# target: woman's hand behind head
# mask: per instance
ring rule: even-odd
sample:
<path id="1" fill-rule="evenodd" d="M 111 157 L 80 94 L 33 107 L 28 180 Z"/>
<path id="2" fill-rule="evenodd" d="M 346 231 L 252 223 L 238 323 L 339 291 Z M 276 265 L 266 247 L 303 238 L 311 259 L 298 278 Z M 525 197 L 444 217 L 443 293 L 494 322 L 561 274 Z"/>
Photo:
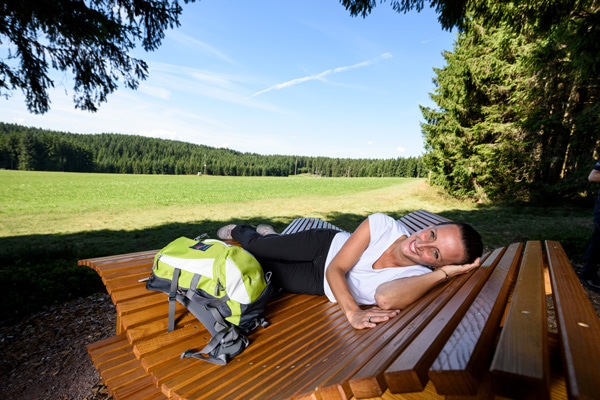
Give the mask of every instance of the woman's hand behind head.
<path id="1" fill-rule="evenodd" d="M 464 274 L 480 266 L 481 264 L 481 259 L 479 256 L 473 263 L 463 264 L 457 265 L 447 265 L 440 267 L 448 276 L 448 277 L 452 277 Z"/>

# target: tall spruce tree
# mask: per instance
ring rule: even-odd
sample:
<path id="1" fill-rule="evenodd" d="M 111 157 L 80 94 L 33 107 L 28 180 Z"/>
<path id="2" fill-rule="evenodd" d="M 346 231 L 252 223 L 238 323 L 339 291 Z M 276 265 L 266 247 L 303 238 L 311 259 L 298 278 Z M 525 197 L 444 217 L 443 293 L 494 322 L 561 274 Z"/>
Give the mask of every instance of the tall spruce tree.
<path id="1" fill-rule="evenodd" d="M 600 64 L 600 37 L 596 22 L 600 14 L 597 6 L 591 6 L 587 12 L 575 7 L 562 14 L 563 18 L 552 18 L 553 24 L 548 25 L 545 20 L 514 14 L 515 21 L 524 21 L 519 28 L 504 18 L 494 17 L 524 11 L 514 4 L 497 3 L 487 18 L 473 16 L 463 26 L 453 51 L 445 54 L 447 64 L 444 68 L 435 70 L 437 88 L 432 97 L 439 107 L 434 109 L 422 108 L 426 123 L 423 129 L 428 152 L 427 163 L 432 170 L 433 180 L 454 194 L 472 196 L 482 199 L 518 198 L 523 200 L 546 199 L 550 196 L 575 197 L 586 190 L 586 175 L 600 143 L 596 127 L 600 121 L 598 71 Z M 500 21 L 495 27 L 489 21 Z"/>

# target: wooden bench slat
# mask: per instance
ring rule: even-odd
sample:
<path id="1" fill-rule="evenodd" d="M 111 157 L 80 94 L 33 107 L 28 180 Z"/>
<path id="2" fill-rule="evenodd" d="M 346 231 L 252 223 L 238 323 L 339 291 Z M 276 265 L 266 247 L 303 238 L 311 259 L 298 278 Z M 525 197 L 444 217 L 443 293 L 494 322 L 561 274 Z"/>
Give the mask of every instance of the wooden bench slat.
<path id="1" fill-rule="evenodd" d="M 411 213 L 402 217 L 406 220 L 412 220 L 415 224 L 419 225 L 419 229 L 425 228 L 429 226 L 437 224 L 439 222 L 445 220 L 438 217 L 433 217 L 424 212 L 418 212 Z"/>
<path id="2" fill-rule="evenodd" d="M 425 219 L 431 223 L 435 224 L 445 222 L 449 222 L 450 220 L 446 218 L 436 214 L 430 212 L 425 210 L 418 210 L 414 212 L 407 215 L 409 215 L 413 214 Z"/>
<path id="3" fill-rule="evenodd" d="M 146 374 L 139 361 L 134 356 L 132 352 L 131 346 L 124 335 L 118 335 L 108 340 L 103 340 L 100 345 L 96 344 L 86 347 L 95 366 L 100 373 L 111 394 L 115 391 L 117 387 L 128 385 L 133 381 Z"/>
<path id="4" fill-rule="evenodd" d="M 124 301 L 146 296 L 148 291 L 145 287 L 145 283 L 135 282 L 131 283 L 131 286 L 124 288 L 120 288 L 115 290 L 111 290 L 110 294 L 112 299 L 114 303 L 118 303 Z"/>
<path id="5" fill-rule="evenodd" d="M 104 353 L 114 350 L 114 349 L 126 347 L 129 344 L 126 339 L 118 335 L 116 335 L 111 337 L 94 342 L 86 345 L 86 350 L 89 352 L 93 352 L 98 355 Z"/>
<path id="6" fill-rule="evenodd" d="M 123 346 L 109 350 L 110 351 L 99 350 L 95 352 L 90 353 L 90 356 L 94 364 L 100 366 L 106 363 L 121 357 L 126 356 L 133 355 L 131 345 L 123 341 Z"/>
<path id="7" fill-rule="evenodd" d="M 185 364 L 186 368 L 181 370 L 175 374 L 166 378 L 160 385 L 162 392 L 171 398 L 177 398 L 182 387 L 186 387 L 196 381 L 200 381 L 206 377 L 209 376 L 218 369 L 218 366 L 208 366 L 199 370 L 193 360 L 182 360 L 187 362 Z"/>
<path id="8" fill-rule="evenodd" d="M 149 308 L 152 308 L 160 304 L 164 304 L 165 299 L 163 293 L 152 291 L 148 291 L 147 295 L 142 297 L 135 298 L 130 300 L 125 300 L 116 304 L 115 308 L 120 316 L 126 315 L 142 310 Z"/>
<path id="9" fill-rule="evenodd" d="M 167 399 L 153 383 L 151 377 L 146 375 L 136 380 L 129 383 L 131 384 L 119 388 L 112 392 L 112 395 L 115 400 L 136 400 L 152 398 L 161 399 Z"/>
<path id="10" fill-rule="evenodd" d="M 546 247 L 557 323 L 560 334 L 563 364 L 567 378 L 567 386 L 570 398 L 577 399 L 600 399 L 600 320 L 583 289 L 575 272 L 560 243 L 553 241 L 545 241 Z"/>
<path id="11" fill-rule="evenodd" d="M 403 393 L 423 390 L 428 381 L 428 370 L 447 340 L 470 305 L 494 270 L 495 264 L 488 264 L 484 267 L 478 268 L 470 273 L 456 278 L 467 277 L 466 281 L 457 292 L 444 306 L 419 334 L 385 371 L 385 379 L 392 393 Z"/>
<path id="12" fill-rule="evenodd" d="M 144 289 L 144 295 L 148 292 L 145 287 L 145 283 L 139 281 L 148 278 L 149 274 L 148 272 L 143 272 L 137 274 L 127 275 L 116 277 L 106 281 L 107 291 L 112 297 L 113 293 L 122 292 L 126 292 L 115 294 L 123 302 L 129 294 L 136 294 L 131 298 L 140 297 L 139 289 Z M 132 289 L 131 293 L 127 293 Z"/>
<path id="13" fill-rule="evenodd" d="M 133 266 L 129 265 L 127 268 L 119 269 L 108 271 L 104 271 L 103 274 L 104 282 L 112 285 L 114 279 L 122 278 L 131 276 L 144 274 L 148 278 L 151 274 L 152 265 L 148 265 L 147 263 L 143 263 Z"/>
<path id="14" fill-rule="evenodd" d="M 148 375 L 146 371 L 142 368 L 133 368 L 126 372 L 118 374 L 118 376 L 103 378 L 104 383 L 111 386 L 112 390 L 117 391 L 122 388 L 129 386 L 133 384 L 141 379 L 145 379 Z"/>
<path id="15" fill-rule="evenodd" d="M 133 346 L 133 351 L 137 358 L 140 359 L 159 351 L 164 350 L 164 348 L 193 336 L 198 338 L 198 341 L 195 343 L 194 348 L 202 348 L 207 344 L 210 338 L 206 329 L 200 322 L 195 321 L 185 326 L 179 327 L 172 332 L 164 332 L 164 334 L 156 336 L 143 340 L 137 341 Z M 202 336 L 206 336 L 206 340 L 203 340 Z"/>
<path id="16" fill-rule="evenodd" d="M 296 363 L 295 357 L 300 359 L 300 354 L 296 352 L 285 353 L 285 357 L 273 355 L 277 360 L 265 361 L 261 360 L 255 367 L 251 368 L 246 364 L 241 367 L 244 369 L 244 375 L 235 387 L 231 388 L 227 381 L 227 376 L 223 376 L 219 379 L 215 380 L 215 376 L 211 374 L 209 386 L 202 380 L 191 383 L 177 390 L 177 394 L 187 398 L 216 399 L 227 398 L 231 396 L 230 392 L 233 388 L 237 396 L 241 398 L 248 398 L 248 396 L 258 396 L 261 393 L 273 391 L 279 391 L 278 387 L 284 387 L 291 378 L 292 380 L 298 371 L 307 372 L 311 370 L 307 368 L 312 364 L 301 361 Z M 323 343 L 325 347 L 316 347 L 320 350 L 327 347 L 331 344 L 331 340 Z M 317 337 L 323 337 L 320 333 Z M 245 374 L 252 374 L 250 377 Z"/>
<path id="17" fill-rule="evenodd" d="M 169 305 L 166 295 L 162 302 L 153 307 L 146 307 L 135 310 L 131 310 L 129 313 L 122 315 L 123 324 L 128 329 L 130 329 L 144 323 L 159 319 L 164 319 L 168 314 Z M 175 319 L 181 318 L 181 315 L 188 312 L 187 309 L 180 304 L 176 303 Z"/>
<path id="18" fill-rule="evenodd" d="M 294 233 L 310 229 L 332 229 L 342 231 L 342 229 L 326 221 L 320 219 L 314 218 L 295 218 L 281 233 L 282 235 Z"/>
<path id="19" fill-rule="evenodd" d="M 433 223 L 425 222 L 420 219 L 413 216 L 407 216 L 409 217 L 404 217 L 399 221 L 402 223 L 408 228 L 411 233 L 411 234 L 418 231 L 423 229 L 429 226 L 434 225 Z"/>
<path id="20" fill-rule="evenodd" d="M 151 308 L 143 311 L 130 314 L 123 317 L 125 321 L 124 328 L 131 343 L 135 343 L 142 338 L 155 336 L 167 331 L 168 323 L 167 314 L 161 315 Z M 176 328 L 178 328 L 197 319 L 183 307 L 178 307 L 175 314 Z"/>
<path id="21" fill-rule="evenodd" d="M 130 342 L 135 343 L 142 339 L 149 338 L 159 335 L 167 331 L 168 325 L 163 315 L 163 317 L 138 324 L 138 325 L 128 328 L 125 332 Z M 176 313 L 176 329 L 177 329 L 190 323 L 197 321 L 195 316 L 182 310 L 181 314 Z"/>
<path id="22" fill-rule="evenodd" d="M 197 348 L 198 343 L 202 343 L 202 335 L 193 335 L 185 337 L 178 341 L 173 343 L 169 346 L 146 355 L 140 359 L 142 365 L 146 371 L 151 372 L 168 361 L 174 359 L 179 359 L 181 354 L 186 350 Z"/>
<path id="23" fill-rule="evenodd" d="M 141 366 L 139 360 L 133 358 L 114 367 L 109 369 L 105 369 L 103 372 L 102 378 L 107 386 L 114 387 L 113 381 L 121 376 L 126 375 L 133 371 L 138 371 L 145 374 L 146 372 Z"/>
<path id="24" fill-rule="evenodd" d="M 418 222 L 411 218 L 406 217 L 402 217 L 399 221 L 400 222 L 408 229 L 411 234 L 422 229 L 423 228 Z"/>
<path id="25" fill-rule="evenodd" d="M 183 360 L 174 360 L 159 367 L 153 371 L 151 375 L 156 386 L 160 388 L 165 395 L 170 396 L 170 392 L 173 388 L 173 386 L 169 384 L 170 380 L 177 379 L 179 383 L 183 381 L 188 382 L 191 380 L 196 379 L 202 376 L 204 370 L 198 368 L 196 360 L 187 359 Z"/>
<path id="26" fill-rule="evenodd" d="M 297 218 L 285 229 L 280 233 L 284 235 L 289 234 L 301 231 L 308 229 L 310 222 L 311 224 L 311 219 L 307 218 Z"/>
<path id="27" fill-rule="evenodd" d="M 402 223 L 413 233 L 424 228 L 434 225 L 438 223 L 450 221 L 445 218 L 430 213 L 424 210 L 420 210 L 409 214 L 399 219 L 400 222 Z"/>
<path id="28" fill-rule="evenodd" d="M 157 251 L 158 250 L 148 250 L 146 251 L 101 257 L 79 260 L 78 263 L 79 266 L 86 266 L 91 268 L 100 273 L 106 270 L 110 270 L 115 269 L 124 264 L 132 263 L 136 263 L 139 261 L 145 262 L 148 260 L 152 260 Z"/>
<path id="29" fill-rule="evenodd" d="M 139 362 L 132 353 L 128 353 L 113 357 L 112 359 L 107 359 L 100 363 L 96 362 L 95 361 L 94 365 L 102 377 L 106 377 L 109 378 L 117 373 L 116 371 L 124 371 L 120 368 L 126 363 L 130 369 L 134 364 L 136 366 L 133 368 L 141 368 L 141 364 Z"/>
<path id="30" fill-rule="evenodd" d="M 153 258 L 149 257 L 140 258 L 140 259 L 109 263 L 101 267 L 97 266 L 101 273 L 103 279 L 110 279 L 114 277 L 130 275 L 130 271 L 140 270 L 145 271 L 149 274 L 151 270 L 153 263 Z"/>
<path id="31" fill-rule="evenodd" d="M 297 231 L 297 226 L 301 224 L 301 218 L 296 218 L 298 219 L 294 219 L 281 233 L 282 234 L 288 234 L 289 232 L 293 232 Z"/>
<path id="32" fill-rule="evenodd" d="M 494 390 L 498 394 L 510 397 L 520 397 L 534 394 L 540 398 L 547 398 L 549 394 L 549 382 L 550 376 L 546 311 L 542 248 L 540 241 L 529 241 L 526 245 L 524 254 L 512 297 L 510 309 L 507 315 L 490 369 L 492 373 L 492 379 Z"/>
<path id="33" fill-rule="evenodd" d="M 449 339 L 433 364 L 429 371 L 429 376 L 435 386 L 438 393 L 446 395 L 475 395 L 481 386 L 485 371 L 489 368 L 491 357 L 489 350 L 493 345 L 497 337 L 498 329 L 518 268 L 523 247 L 522 243 L 515 243 L 506 248 L 496 249 L 492 254 L 482 265 L 497 263 L 494 271 Z"/>
<path id="34" fill-rule="evenodd" d="M 301 230 L 317 229 L 319 228 L 320 220 L 315 218 L 310 218 L 309 217 L 308 222 L 304 228 Z"/>

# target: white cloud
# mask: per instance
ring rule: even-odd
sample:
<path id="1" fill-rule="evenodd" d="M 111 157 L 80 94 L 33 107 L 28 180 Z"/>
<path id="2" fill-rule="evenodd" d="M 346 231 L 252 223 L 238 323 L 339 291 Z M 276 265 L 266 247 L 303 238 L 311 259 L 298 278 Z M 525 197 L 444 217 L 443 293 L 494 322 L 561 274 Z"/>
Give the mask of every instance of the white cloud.
<path id="1" fill-rule="evenodd" d="M 398 151 L 400 153 L 405 153 L 406 151 L 406 149 L 400 146 L 399 145 L 396 149 L 396 151 Z"/>
<path id="2" fill-rule="evenodd" d="M 138 89 L 139 91 L 147 94 L 151 96 L 159 98 L 164 100 L 168 100 L 170 97 L 170 91 L 164 88 L 157 87 L 141 84 Z"/>
<path id="3" fill-rule="evenodd" d="M 197 53 L 202 53 L 208 55 L 226 62 L 233 65 L 238 64 L 228 56 L 219 50 L 210 45 L 206 43 L 196 39 L 183 33 L 179 30 L 172 30 L 168 32 L 168 37 L 185 46 L 193 48 L 193 51 Z"/>
<path id="4" fill-rule="evenodd" d="M 310 75 L 300 78 L 295 79 L 278 84 L 272 86 L 263 90 L 254 93 L 251 97 L 257 96 L 274 90 L 278 90 L 313 80 L 319 80 L 324 81 L 324 77 L 334 74 L 368 66 L 385 59 L 391 58 L 392 54 L 388 52 L 375 58 L 348 66 L 344 66 L 331 69 L 322 72 L 314 75 Z"/>

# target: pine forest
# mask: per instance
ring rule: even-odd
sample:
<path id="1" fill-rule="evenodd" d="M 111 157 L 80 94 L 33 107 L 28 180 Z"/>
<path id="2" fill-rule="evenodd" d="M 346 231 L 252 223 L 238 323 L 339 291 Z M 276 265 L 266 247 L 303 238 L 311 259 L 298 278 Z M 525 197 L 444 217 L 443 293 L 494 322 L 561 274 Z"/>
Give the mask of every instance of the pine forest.
<path id="1" fill-rule="evenodd" d="M 0 123 L 0 168 L 16 170 L 142 174 L 203 174 L 229 176 L 287 176 L 299 174 L 312 174 L 324 177 L 421 177 L 426 175 L 420 157 L 388 159 L 347 159 L 285 155 L 261 155 L 176 141 L 121 134 L 80 134 L 56 132 L 12 124 Z"/>

